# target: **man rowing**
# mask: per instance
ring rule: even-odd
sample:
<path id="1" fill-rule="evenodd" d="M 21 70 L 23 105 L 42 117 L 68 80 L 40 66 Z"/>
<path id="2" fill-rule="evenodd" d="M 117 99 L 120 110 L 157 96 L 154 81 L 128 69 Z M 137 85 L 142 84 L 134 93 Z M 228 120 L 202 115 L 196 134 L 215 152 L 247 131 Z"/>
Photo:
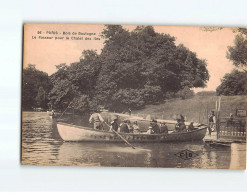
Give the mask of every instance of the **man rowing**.
<path id="1" fill-rule="evenodd" d="M 91 124 L 93 121 L 94 125 L 94 129 L 97 130 L 103 130 L 103 124 L 102 124 L 104 121 L 103 117 L 100 115 L 100 111 L 98 110 L 97 110 L 90 116 L 89 121 Z"/>

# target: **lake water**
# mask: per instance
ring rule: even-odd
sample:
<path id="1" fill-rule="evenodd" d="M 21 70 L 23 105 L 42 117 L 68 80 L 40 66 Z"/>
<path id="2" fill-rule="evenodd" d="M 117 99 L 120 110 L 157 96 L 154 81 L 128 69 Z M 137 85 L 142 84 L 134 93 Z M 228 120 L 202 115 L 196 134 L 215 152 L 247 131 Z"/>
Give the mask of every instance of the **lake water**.
<path id="1" fill-rule="evenodd" d="M 138 149 L 133 149 L 129 147 L 124 143 L 107 143 L 85 142 L 63 142 L 58 133 L 56 127 L 54 120 L 49 118 L 46 112 L 23 112 L 22 135 L 22 164 L 31 165 L 50 165 L 59 166 L 63 165 L 82 166 L 104 166 L 127 167 L 160 167 L 171 168 L 175 167 L 180 168 L 199 168 L 228 169 L 245 168 L 245 160 L 246 144 L 232 144 L 231 147 L 211 147 L 202 141 L 196 142 L 168 143 L 140 143 L 133 143 Z M 198 155 L 197 157 L 185 160 L 178 157 L 175 154 L 186 149 L 192 151 Z"/>

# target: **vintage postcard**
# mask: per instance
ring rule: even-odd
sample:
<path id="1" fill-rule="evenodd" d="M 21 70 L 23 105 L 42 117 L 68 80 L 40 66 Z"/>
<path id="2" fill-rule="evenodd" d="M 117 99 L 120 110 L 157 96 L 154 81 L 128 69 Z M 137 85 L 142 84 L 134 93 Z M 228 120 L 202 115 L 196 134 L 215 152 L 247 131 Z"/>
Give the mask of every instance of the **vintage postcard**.
<path id="1" fill-rule="evenodd" d="M 26 165 L 125 167 L 189 168 L 218 169 L 246 169 L 246 161 L 247 61 L 247 28 L 167 26 L 142 25 L 64 24 L 26 23 L 24 26 L 23 47 L 22 96 L 22 129 L 21 164 Z"/>

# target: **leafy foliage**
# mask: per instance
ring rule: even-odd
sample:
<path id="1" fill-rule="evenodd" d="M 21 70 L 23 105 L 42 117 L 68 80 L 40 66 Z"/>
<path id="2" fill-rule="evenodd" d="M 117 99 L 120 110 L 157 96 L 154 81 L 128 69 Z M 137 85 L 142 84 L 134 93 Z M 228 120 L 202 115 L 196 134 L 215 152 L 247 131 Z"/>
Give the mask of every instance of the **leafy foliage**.
<path id="1" fill-rule="evenodd" d="M 228 49 L 227 58 L 233 61 L 234 65 L 237 67 L 246 67 L 247 65 L 247 34 L 240 34 L 236 35 L 234 43 L 236 45 L 232 46 L 229 46 Z"/>
<path id="2" fill-rule="evenodd" d="M 40 71 L 35 68 L 35 65 L 30 64 L 25 68 L 23 70 L 23 86 L 22 101 L 22 105 L 24 110 L 29 110 L 33 108 L 34 107 L 38 107 L 47 108 L 47 100 L 48 102 L 47 95 L 49 91 L 50 91 L 52 87 L 52 83 L 50 82 L 48 74 L 44 72 Z"/>
<path id="3" fill-rule="evenodd" d="M 182 99 L 187 99 L 192 98 L 195 94 L 193 90 L 192 90 L 187 86 L 186 85 L 183 89 L 179 90 L 176 94 L 176 96 L 181 98 Z"/>
<path id="4" fill-rule="evenodd" d="M 225 75 L 220 86 L 218 86 L 216 90 L 218 96 L 219 95 L 246 95 L 247 93 L 247 72 L 240 71 L 236 70 L 233 70 L 232 72 Z"/>
<path id="5" fill-rule="evenodd" d="M 36 100 L 36 104 L 38 107 L 45 108 L 47 107 L 47 102 L 46 93 L 42 86 L 40 86 L 38 90 L 38 93 L 35 99 Z"/>
<path id="6" fill-rule="evenodd" d="M 199 96 L 208 97 L 212 96 L 216 96 L 216 92 L 214 91 L 199 91 L 201 92 L 197 92 L 196 95 Z"/>
<path id="7" fill-rule="evenodd" d="M 167 34 L 161 34 L 156 32 L 152 26 L 137 26 L 131 33 L 120 25 L 106 25 L 101 35 L 105 39 L 104 46 L 100 54 L 93 50 L 89 50 L 83 51 L 79 62 L 72 63 L 69 67 L 65 64 L 57 65 L 57 71 L 50 77 L 53 87 L 49 94 L 50 104 L 56 108 L 63 110 L 68 106 L 75 107 L 83 112 L 94 110 L 99 106 L 103 106 L 111 110 L 121 111 L 127 108 L 138 109 L 143 107 L 147 104 L 152 104 L 160 102 L 181 90 L 182 97 L 186 98 L 190 92 L 190 88 L 199 87 L 204 87 L 209 78 L 206 61 L 199 59 L 196 54 L 182 45 L 175 46 L 175 38 Z"/>
<path id="8" fill-rule="evenodd" d="M 139 26 L 131 32 L 124 29 L 120 26 L 107 25 L 102 35 L 106 40 L 100 58 L 101 64 L 101 68 L 95 89 L 98 93 L 95 97 L 99 103 L 110 109 L 123 109 L 123 107 L 129 107 L 138 108 L 142 107 L 146 104 L 148 104 L 163 100 L 169 92 L 176 92 L 186 87 L 190 88 L 195 87 L 204 87 L 209 77 L 206 65 L 206 61 L 198 59 L 195 53 L 192 52 L 182 45 L 175 46 L 175 38 L 169 35 L 156 33 L 152 26 Z"/>

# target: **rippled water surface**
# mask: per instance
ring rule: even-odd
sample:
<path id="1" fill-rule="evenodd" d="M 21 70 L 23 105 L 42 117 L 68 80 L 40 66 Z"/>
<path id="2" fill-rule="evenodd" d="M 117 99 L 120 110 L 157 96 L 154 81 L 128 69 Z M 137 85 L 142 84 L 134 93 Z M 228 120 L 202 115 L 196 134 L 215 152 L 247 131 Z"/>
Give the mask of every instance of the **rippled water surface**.
<path id="1" fill-rule="evenodd" d="M 157 144 L 151 143 L 141 143 L 143 144 L 133 143 L 138 149 L 133 149 L 122 143 L 107 143 L 85 142 L 63 142 L 57 131 L 55 122 L 48 117 L 47 113 L 31 112 L 24 112 L 23 115 L 22 142 L 22 163 L 30 165 L 61 165 L 84 166 L 106 166 L 129 167 L 163 167 L 170 168 L 174 167 L 185 168 L 224 168 L 228 169 L 245 168 L 245 144 L 234 144 L 230 147 L 210 147 L 202 141 L 196 142 L 168 143 L 161 143 Z M 185 160 L 178 157 L 174 154 L 186 149 L 190 150 L 199 155 L 196 157 L 191 159 Z"/>

